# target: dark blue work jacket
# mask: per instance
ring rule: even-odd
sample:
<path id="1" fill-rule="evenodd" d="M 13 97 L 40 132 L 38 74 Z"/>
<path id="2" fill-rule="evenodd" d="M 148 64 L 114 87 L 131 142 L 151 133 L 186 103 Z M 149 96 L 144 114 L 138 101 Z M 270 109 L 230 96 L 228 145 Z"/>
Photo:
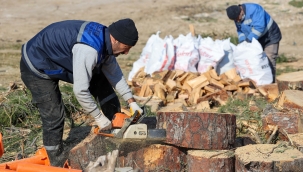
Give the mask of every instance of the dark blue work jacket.
<path id="1" fill-rule="evenodd" d="M 72 61 L 73 57 L 72 50 L 73 46 L 77 43 L 82 43 L 90 46 L 94 48 L 98 53 L 98 64 L 103 61 L 105 57 L 108 53 L 108 49 L 106 46 L 106 42 L 109 42 L 109 35 L 107 27 L 95 22 L 82 21 L 78 20 L 68 20 L 51 24 L 42 30 L 36 35 L 26 43 L 22 47 L 22 58 L 26 63 L 29 68 L 38 76 L 45 79 L 55 79 L 62 80 L 68 82 L 73 83 L 73 63 Z M 112 51 L 110 46 L 110 51 Z"/>

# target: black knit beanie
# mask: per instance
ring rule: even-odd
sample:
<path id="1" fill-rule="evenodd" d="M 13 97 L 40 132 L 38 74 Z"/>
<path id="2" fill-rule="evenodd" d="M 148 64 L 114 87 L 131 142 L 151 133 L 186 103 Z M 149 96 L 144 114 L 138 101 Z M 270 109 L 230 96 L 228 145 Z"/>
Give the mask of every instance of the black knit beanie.
<path id="1" fill-rule="evenodd" d="M 234 20 L 238 19 L 239 16 L 241 12 L 241 10 L 240 6 L 236 5 L 231 5 L 233 6 L 230 6 L 226 9 L 227 15 L 229 18 L 229 19 Z"/>
<path id="2" fill-rule="evenodd" d="M 127 19 L 122 19 L 117 21 L 113 23 L 108 27 L 109 29 L 110 34 L 118 41 L 122 43 L 130 46 L 134 46 L 138 40 L 138 32 L 136 28 L 135 24 L 132 19 L 126 18 Z"/>

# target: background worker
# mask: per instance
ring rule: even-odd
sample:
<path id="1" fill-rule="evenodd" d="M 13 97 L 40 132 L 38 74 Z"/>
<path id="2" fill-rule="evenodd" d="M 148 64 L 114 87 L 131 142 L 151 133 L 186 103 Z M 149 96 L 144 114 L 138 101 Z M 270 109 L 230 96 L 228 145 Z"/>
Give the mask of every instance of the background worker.
<path id="1" fill-rule="evenodd" d="M 120 111 L 120 103 L 114 89 L 118 92 L 129 105 L 133 112 L 137 110 L 141 113 L 143 111 L 137 104 L 117 62 L 116 57 L 121 54 L 127 54 L 136 43 L 138 39 L 138 33 L 134 22 L 130 19 L 123 19 L 113 23 L 108 27 L 98 23 L 94 22 L 75 20 L 62 21 L 51 24 L 42 30 L 22 46 L 22 57 L 20 63 L 21 78 L 26 86 L 32 93 L 32 101 L 39 109 L 43 125 L 43 143 L 53 166 L 61 166 L 63 156 L 60 156 L 63 150 L 63 145 L 62 140 L 64 124 L 64 106 L 58 84 L 60 80 L 73 83 L 73 90 L 76 97 L 85 112 L 93 116 L 97 124 L 101 130 L 108 130 L 112 128 L 111 120 L 114 114 Z M 98 102 L 102 110 L 99 109 L 96 102 Z"/>
<path id="2" fill-rule="evenodd" d="M 282 38 L 281 32 L 277 24 L 264 9 L 260 5 L 252 3 L 245 3 L 243 4 L 230 6 L 226 9 L 227 15 L 229 19 L 234 20 L 237 30 L 239 43 L 244 41 L 251 42 L 253 37 L 254 38 L 259 41 L 263 48 L 263 49 L 270 61 L 270 66 L 272 70 L 273 78 L 273 82 L 275 82 L 276 68 L 276 61 L 278 57 L 279 43 Z"/>

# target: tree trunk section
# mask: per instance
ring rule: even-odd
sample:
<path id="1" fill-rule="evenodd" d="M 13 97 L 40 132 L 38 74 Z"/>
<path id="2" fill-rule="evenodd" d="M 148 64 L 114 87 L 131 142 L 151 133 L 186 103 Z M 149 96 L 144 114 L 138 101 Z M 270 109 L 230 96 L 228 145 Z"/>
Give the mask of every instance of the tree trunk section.
<path id="1" fill-rule="evenodd" d="M 257 144 L 255 145 L 249 145 L 241 147 L 236 149 L 235 154 L 236 160 L 235 171 L 248 172 L 261 172 L 284 171 L 301 172 L 303 169 L 303 154 L 298 150 L 291 147 L 285 146 L 287 145 L 282 146 L 271 144 Z"/>
<path id="2" fill-rule="evenodd" d="M 295 90 L 285 90 L 280 97 L 279 102 L 278 100 L 278 105 L 283 108 L 292 109 L 298 109 L 302 111 L 303 111 L 303 91 Z"/>
<path id="3" fill-rule="evenodd" d="M 276 126 L 277 125 L 279 129 L 283 129 L 289 134 L 293 134 L 301 132 L 303 132 L 303 119 L 302 114 L 298 112 L 276 112 L 274 113 L 269 113 L 266 115 L 262 116 L 262 125 L 264 130 L 272 130 L 274 126 Z"/>
<path id="4" fill-rule="evenodd" d="M 130 152 L 124 155 L 122 155 L 118 158 L 117 163 L 117 167 L 129 167 L 129 166 L 134 168 L 145 172 L 152 171 L 173 171 L 177 172 L 181 171 L 185 169 L 186 161 L 186 154 L 178 148 L 173 146 L 157 144 L 155 144 L 144 148 L 142 148 L 136 151 Z"/>
<path id="5" fill-rule="evenodd" d="M 300 71 L 296 72 L 286 73 L 279 76 L 277 76 L 276 80 L 278 85 L 279 91 L 280 93 L 285 90 L 303 90 L 303 71 Z"/>
<path id="6" fill-rule="evenodd" d="M 220 150 L 229 149 L 233 147 L 235 141 L 236 133 L 236 119 L 235 115 L 229 114 L 208 113 L 194 112 L 157 112 L 157 128 L 162 129 L 166 129 L 166 142 L 178 146 L 188 148 L 200 149 L 209 150 Z"/>
<path id="7" fill-rule="evenodd" d="M 187 172 L 210 172 L 208 171 L 215 172 L 234 172 L 235 168 L 235 161 L 234 156 L 232 151 L 222 150 L 216 151 L 196 150 L 189 150 L 187 156 Z"/>

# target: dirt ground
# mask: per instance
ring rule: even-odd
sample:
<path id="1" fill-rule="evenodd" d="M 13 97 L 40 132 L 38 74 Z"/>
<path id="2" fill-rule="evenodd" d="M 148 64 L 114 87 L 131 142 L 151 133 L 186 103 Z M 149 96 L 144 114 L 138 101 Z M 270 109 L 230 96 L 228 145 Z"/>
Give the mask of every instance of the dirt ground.
<path id="1" fill-rule="evenodd" d="M 227 18 L 225 10 L 228 6 L 245 2 L 246 1 L 222 0 L 172 0 L 101 0 L 97 1 L 69 0 L 0 0 L 1 5 L 0 11 L 0 87 L 6 88 L 10 82 L 21 82 L 19 72 L 20 49 L 15 47 L 25 42 L 46 26 L 53 22 L 64 20 L 77 19 L 95 21 L 107 25 L 121 18 L 132 18 L 135 22 L 139 32 L 139 42 L 131 51 L 128 55 L 119 57 L 119 61 L 126 75 L 131 70 L 132 64 L 138 58 L 148 39 L 154 33 L 160 31 L 163 38 L 167 35 L 171 35 L 175 38 L 180 34 L 185 34 L 189 33 L 189 24 L 193 24 L 198 35 L 207 34 L 219 37 L 225 35 L 236 35 L 236 30 L 233 22 Z M 303 30 L 303 10 L 289 5 L 289 0 L 256 0 L 252 2 L 261 4 L 270 14 L 279 25 L 283 35 L 282 41 L 280 43 L 280 49 L 279 53 L 283 54 L 287 57 L 294 57 L 300 60 L 297 62 L 286 64 L 296 68 L 302 68 L 303 55 L 301 54 Z"/>

